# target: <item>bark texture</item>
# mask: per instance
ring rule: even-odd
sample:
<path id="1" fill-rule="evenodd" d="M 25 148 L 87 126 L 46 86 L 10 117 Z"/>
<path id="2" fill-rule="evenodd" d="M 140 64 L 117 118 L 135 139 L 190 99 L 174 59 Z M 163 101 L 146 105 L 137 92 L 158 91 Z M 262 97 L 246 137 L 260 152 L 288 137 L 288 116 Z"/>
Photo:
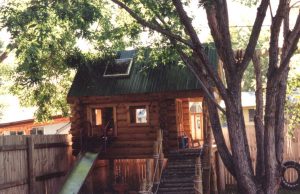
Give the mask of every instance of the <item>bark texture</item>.
<path id="1" fill-rule="evenodd" d="M 225 76 L 226 84 L 222 82 L 220 75 L 213 69 L 200 41 L 192 21 L 181 0 L 171 0 L 182 28 L 187 36 L 180 36 L 173 32 L 163 16 L 156 12 L 157 22 L 153 23 L 144 18 L 125 1 L 117 0 L 111 0 L 126 11 L 141 25 L 149 28 L 165 36 L 176 49 L 183 61 L 197 77 L 206 97 L 212 131 L 217 145 L 218 151 L 226 167 L 237 180 L 239 193 L 250 194 L 274 194 L 278 192 L 280 178 L 283 149 L 284 108 L 287 78 L 289 70 L 289 62 L 297 47 L 300 35 L 300 13 L 294 26 L 291 30 L 289 20 L 290 0 L 279 0 L 274 17 L 272 11 L 272 21 L 270 29 L 270 36 L 268 70 L 266 87 L 265 108 L 264 108 L 260 61 L 255 50 L 267 10 L 270 4 L 270 0 L 261 0 L 258 6 L 256 16 L 248 43 L 243 52 L 233 52 L 229 27 L 229 18 L 226 0 L 202 0 L 206 12 L 208 22 L 218 54 L 222 62 L 222 66 Z M 242 108 L 241 95 L 241 84 L 244 73 L 251 60 L 253 60 L 255 70 L 257 87 L 256 97 L 255 129 L 257 144 L 257 164 L 254 170 L 251 161 Z M 219 110 L 225 114 L 228 127 L 231 150 L 226 146 L 220 122 Z M 220 107 L 213 96 L 216 90 L 224 101 L 226 110 Z M 284 43 L 280 54 L 279 43 L 280 29 L 284 25 Z"/>

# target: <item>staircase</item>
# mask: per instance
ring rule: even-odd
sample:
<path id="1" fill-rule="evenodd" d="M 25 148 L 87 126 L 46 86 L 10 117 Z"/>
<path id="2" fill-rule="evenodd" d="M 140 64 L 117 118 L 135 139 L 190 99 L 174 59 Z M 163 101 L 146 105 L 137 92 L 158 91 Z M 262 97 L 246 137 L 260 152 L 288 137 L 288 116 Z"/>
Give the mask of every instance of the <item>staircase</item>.
<path id="1" fill-rule="evenodd" d="M 158 194 L 190 194 L 195 193 L 194 187 L 195 165 L 195 161 L 196 157 L 200 155 L 200 149 L 185 149 L 178 151 L 169 153 L 168 157 L 168 161 L 167 165 L 162 174 L 161 181 L 158 190 Z"/>

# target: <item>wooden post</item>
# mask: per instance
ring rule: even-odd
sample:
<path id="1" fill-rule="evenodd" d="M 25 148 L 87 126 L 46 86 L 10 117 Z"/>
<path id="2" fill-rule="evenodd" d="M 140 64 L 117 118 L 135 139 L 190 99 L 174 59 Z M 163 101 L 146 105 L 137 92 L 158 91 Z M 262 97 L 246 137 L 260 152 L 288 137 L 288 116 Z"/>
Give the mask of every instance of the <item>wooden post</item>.
<path id="1" fill-rule="evenodd" d="M 158 184 L 159 182 L 159 172 L 158 174 L 159 168 L 158 170 L 159 166 L 158 162 L 159 154 L 159 145 L 158 141 L 155 141 L 154 144 L 154 156 L 153 154 L 154 162 L 154 173 L 155 171 L 154 183 L 152 184 Z"/>
<path id="2" fill-rule="evenodd" d="M 90 172 L 85 182 L 87 183 L 85 183 L 87 188 L 87 193 L 93 194 L 94 193 L 93 184 L 93 179 L 92 172 Z"/>
<path id="3" fill-rule="evenodd" d="M 210 193 L 213 194 L 218 194 L 217 182 L 217 178 L 216 161 L 217 163 L 216 158 L 216 150 L 213 155 L 213 157 L 211 161 L 211 177 L 210 182 L 211 180 L 210 184 L 211 184 L 210 190 L 211 189 Z"/>
<path id="4" fill-rule="evenodd" d="M 152 174 L 151 163 L 151 159 L 147 159 L 146 162 L 146 182 L 147 186 L 152 185 Z"/>
<path id="5" fill-rule="evenodd" d="M 195 171 L 195 178 L 194 182 L 195 192 L 197 194 L 203 194 L 202 176 L 202 172 L 201 165 L 200 157 L 198 157 L 196 158 Z"/>
<path id="6" fill-rule="evenodd" d="M 147 180 L 143 179 L 140 187 L 140 192 L 138 193 L 143 193 L 147 191 Z"/>
<path id="7" fill-rule="evenodd" d="M 113 185 L 115 182 L 114 166 L 114 161 L 115 160 L 111 159 L 109 161 L 109 181 L 110 179 L 109 184 L 109 188 L 112 189 L 113 189 Z"/>
<path id="8" fill-rule="evenodd" d="M 159 162 L 157 171 L 158 177 L 158 181 L 160 181 L 161 174 L 163 167 L 164 158 L 163 147 L 162 142 L 163 138 L 162 135 L 162 131 L 160 128 L 157 132 L 157 139 L 159 146 L 159 160 L 158 158 Z"/>
<path id="9" fill-rule="evenodd" d="M 27 154 L 28 172 L 28 190 L 30 194 L 34 194 L 36 193 L 35 184 L 35 179 L 34 164 L 33 166 L 34 160 L 34 143 L 33 138 L 32 136 L 28 136 L 27 139 Z"/>
<path id="10" fill-rule="evenodd" d="M 224 165 L 220 156 L 218 153 L 219 152 L 216 152 L 217 164 L 217 169 L 218 185 L 218 190 L 220 194 L 225 194 L 225 178 Z"/>

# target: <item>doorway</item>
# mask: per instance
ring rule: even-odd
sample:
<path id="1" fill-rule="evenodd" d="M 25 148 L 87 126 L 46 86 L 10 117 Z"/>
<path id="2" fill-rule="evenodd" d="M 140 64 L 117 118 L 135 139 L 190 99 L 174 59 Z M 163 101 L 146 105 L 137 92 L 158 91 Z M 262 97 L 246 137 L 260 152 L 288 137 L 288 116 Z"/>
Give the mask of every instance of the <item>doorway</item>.
<path id="1" fill-rule="evenodd" d="M 200 140 L 200 142 L 203 142 L 203 119 L 202 102 L 200 101 L 190 101 L 189 104 L 190 122 L 190 126 L 192 138 Z"/>
<path id="2" fill-rule="evenodd" d="M 115 108 L 113 107 L 96 107 L 91 109 L 91 119 L 90 119 L 92 127 L 91 134 L 91 136 L 116 136 L 116 127 L 115 112 Z"/>

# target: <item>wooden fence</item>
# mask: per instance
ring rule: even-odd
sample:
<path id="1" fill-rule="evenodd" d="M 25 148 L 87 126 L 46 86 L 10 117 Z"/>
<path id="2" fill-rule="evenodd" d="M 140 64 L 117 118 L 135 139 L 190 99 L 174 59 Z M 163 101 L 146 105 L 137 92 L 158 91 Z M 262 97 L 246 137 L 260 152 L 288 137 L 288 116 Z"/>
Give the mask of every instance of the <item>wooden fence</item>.
<path id="1" fill-rule="evenodd" d="M 299 129 L 297 130 L 296 130 L 293 138 L 286 136 L 285 135 L 284 156 L 284 161 L 292 160 L 295 161 L 300 162 L 300 129 Z M 256 163 L 256 144 L 255 131 L 254 126 L 247 126 L 247 136 L 250 149 L 251 159 L 254 167 Z M 225 177 L 225 181 L 226 185 L 235 185 L 236 181 L 226 169 L 222 167 L 224 170 Z M 295 170 L 290 170 L 285 173 L 285 177 L 290 181 L 293 181 L 297 179 L 297 174 Z M 227 145 L 229 145 L 228 133 L 227 129 L 224 129 L 223 131 Z"/>
<path id="2" fill-rule="evenodd" d="M 72 166 L 73 160 L 70 143 L 70 136 L 66 135 L 37 135 L 35 136 L 0 136 L 0 194 L 20 194 L 53 194 L 57 193 L 65 179 L 65 175 Z"/>

